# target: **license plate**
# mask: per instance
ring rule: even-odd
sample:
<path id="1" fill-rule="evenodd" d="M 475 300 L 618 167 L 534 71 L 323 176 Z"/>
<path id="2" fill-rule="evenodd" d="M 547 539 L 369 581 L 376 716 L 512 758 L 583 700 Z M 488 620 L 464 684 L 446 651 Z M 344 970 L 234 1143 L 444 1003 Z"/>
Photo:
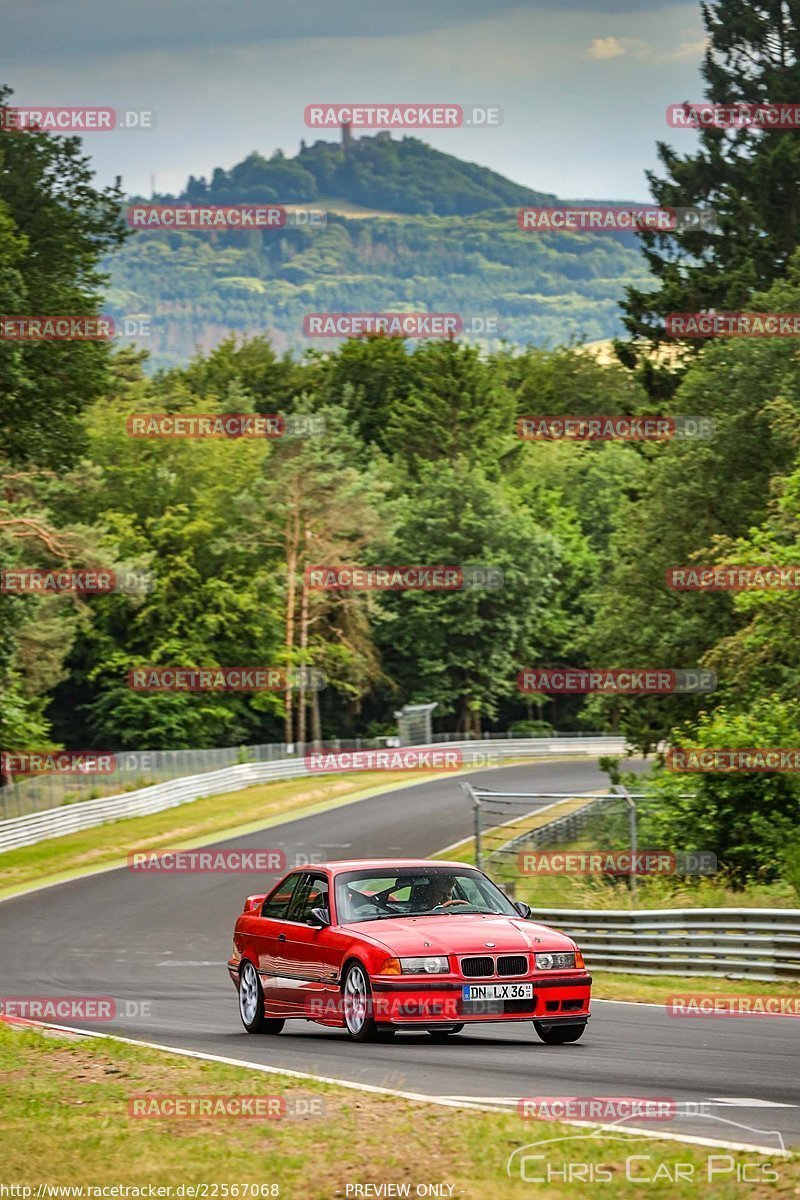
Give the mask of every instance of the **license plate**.
<path id="1" fill-rule="evenodd" d="M 462 991 L 463 1000 L 468 1001 L 495 999 L 501 1000 L 530 999 L 534 996 L 533 983 L 507 983 L 505 984 L 476 984 L 464 985 Z"/>

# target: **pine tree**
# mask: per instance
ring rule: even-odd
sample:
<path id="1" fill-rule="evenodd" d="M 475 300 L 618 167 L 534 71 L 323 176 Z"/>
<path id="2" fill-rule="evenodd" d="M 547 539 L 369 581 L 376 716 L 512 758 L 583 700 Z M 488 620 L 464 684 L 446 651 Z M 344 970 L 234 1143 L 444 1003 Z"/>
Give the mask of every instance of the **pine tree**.
<path id="1" fill-rule="evenodd" d="M 767 290 L 773 281 L 784 276 L 800 240 L 800 130 L 762 131 L 746 126 L 739 128 L 702 128 L 698 151 L 685 155 L 661 141 L 657 148 L 665 174 L 646 173 L 651 190 L 659 206 L 712 208 L 717 213 L 718 231 L 694 230 L 670 234 L 640 234 L 650 270 L 660 286 L 654 290 L 628 289 L 625 324 L 631 334 L 655 345 L 665 340 L 662 319 L 669 312 L 742 311 L 754 292 Z M 714 103 L 800 103 L 800 0 L 713 0 L 702 5 L 704 24 L 710 39 L 704 62 L 705 98 Z M 631 365 L 634 356 L 620 347 L 620 356 Z"/>

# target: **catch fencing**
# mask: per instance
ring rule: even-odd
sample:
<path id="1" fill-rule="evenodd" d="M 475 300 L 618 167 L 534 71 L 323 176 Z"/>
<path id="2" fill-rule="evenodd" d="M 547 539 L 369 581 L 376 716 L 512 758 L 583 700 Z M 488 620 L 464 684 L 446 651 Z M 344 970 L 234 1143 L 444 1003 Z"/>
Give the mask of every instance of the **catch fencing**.
<path id="1" fill-rule="evenodd" d="M 128 750 L 95 752 L 115 755 L 114 771 L 111 775 L 88 770 L 72 773 L 49 773 L 44 775 L 15 778 L 12 783 L 0 787 L 0 820 L 74 803 L 141 789 L 167 780 L 197 775 L 236 765 L 267 762 L 271 763 L 303 757 L 304 753 L 318 748 L 315 743 L 288 743 L 284 742 L 230 747 L 171 750 Z M 327 739 L 324 746 L 338 751 L 384 748 L 410 744 L 394 735 L 374 738 Z M 514 740 L 518 743 L 535 739 L 507 733 L 484 734 L 479 740 L 456 733 L 440 733 L 432 736 L 424 745 L 463 744 L 468 740 L 484 744 Z M 555 738 L 560 742 L 580 742 L 606 736 L 594 733 L 555 733 L 551 735 L 537 735 L 536 741 Z M 622 745 L 621 739 L 612 739 L 615 745 Z"/>
<path id="2" fill-rule="evenodd" d="M 72 803 L 0 821 L 0 853 L 44 840 L 129 817 L 144 815 L 172 808 L 203 797 L 240 790 L 249 787 L 313 774 L 319 779 L 320 771 L 309 772 L 304 756 L 297 755 L 272 761 L 252 761 L 167 781 L 121 794 Z M 443 735 L 436 745 L 446 744 L 462 753 L 464 766 L 476 768 L 495 765 L 505 760 L 517 758 L 525 759 L 566 755 L 597 756 L 622 754 L 625 750 L 624 738 L 602 736 L 566 737 L 559 736 L 551 738 L 487 739 L 479 741 L 449 741 Z M 379 749 L 375 744 L 355 746 L 333 742 L 330 747 L 336 749 Z"/>
<path id="3" fill-rule="evenodd" d="M 588 824 L 595 824 L 605 812 L 625 813 L 627 800 L 621 792 L 611 792 L 604 795 L 561 793 L 498 793 L 466 783 L 461 786 L 473 805 L 473 819 L 476 865 L 505 875 L 516 872 L 519 853 L 539 846 L 569 843 L 581 835 Z M 541 817 L 555 809 L 560 814 L 543 823 Z"/>
<path id="4" fill-rule="evenodd" d="M 532 908 L 531 919 L 566 933 L 577 942 L 590 969 L 646 975 L 717 976 L 765 981 L 800 980 L 800 909 L 683 908 L 646 910 L 633 908 L 621 910 L 593 909 Z M 466 783 L 462 786 L 474 803 L 476 860 L 513 896 L 519 881 L 518 857 L 521 852 L 542 846 L 566 845 L 582 837 L 588 830 L 635 829 L 630 820 L 640 795 L 620 792 L 589 796 L 527 795 L 491 792 Z M 542 822 L 541 816 L 572 803 L 574 808 Z"/>

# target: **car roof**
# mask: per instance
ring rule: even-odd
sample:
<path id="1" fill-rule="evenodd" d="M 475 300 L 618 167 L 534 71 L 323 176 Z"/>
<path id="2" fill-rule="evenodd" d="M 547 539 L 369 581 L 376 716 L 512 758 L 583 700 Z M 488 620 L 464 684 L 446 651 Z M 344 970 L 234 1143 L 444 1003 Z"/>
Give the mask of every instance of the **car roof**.
<path id="1" fill-rule="evenodd" d="M 477 869 L 469 864 L 457 861 L 435 860 L 420 858 L 409 858 L 405 859 L 395 858 L 373 858 L 369 859 L 337 860 L 316 864 L 316 866 L 326 868 L 333 874 L 357 870 L 377 868 L 396 869 L 417 868 L 428 871 L 435 868 L 448 868 Z"/>

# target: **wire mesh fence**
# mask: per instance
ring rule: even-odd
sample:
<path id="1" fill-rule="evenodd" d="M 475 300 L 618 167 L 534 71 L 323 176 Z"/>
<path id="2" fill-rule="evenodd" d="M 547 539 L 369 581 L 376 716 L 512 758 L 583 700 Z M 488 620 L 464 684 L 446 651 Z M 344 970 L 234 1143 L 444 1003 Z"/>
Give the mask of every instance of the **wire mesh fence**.
<path id="1" fill-rule="evenodd" d="M 511 894 L 535 903 L 535 894 L 581 895 L 599 897 L 598 886 L 608 900 L 607 885 L 621 883 L 634 902 L 639 892 L 639 877 L 649 880 L 714 875 L 719 867 L 713 851 L 689 847 L 642 847 L 642 836 L 648 837 L 647 811 L 660 797 L 652 792 L 631 792 L 617 784 L 609 792 L 576 794 L 499 792 L 465 783 L 464 789 L 473 804 L 475 861 Z M 551 887 L 544 886 L 545 877 L 555 877 Z M 681 799 L 694 799 L 692 793 L 679 793 Z M 571 877 L 571 887 L 564 890 L 565 877 Z"/>
<path id="2" fill-rule="evenodd" d="M 631 808 L 627 797 L 620 793 L 591 794 L 503 793 L 474 788 L 466 783 L 465 790 L 472 800 L 474 808 L 475 855 L 477 864 L 513 894 L 525 872 L 525 855 L 545 847 L 556 853 L 584 844 L 598 850 L 617 850 L 635 840 L 630 818 Z"/>
<path id="3" fill-rule="evenodd" d="M 146 751 L 121 751 L 110 754 L 114 768 L 109 771 L 74 771 L 67 773 L 56 772 L 26 777 L 20 776 L 0 789 L 0 819 L 7 819 L 79 802 L 136 790 L 172 779 L 203 774 L 239 764 L 265 762 L 301 756 L 309 749 L 315 748 L 313 744 L 268 743 L 259 745 L 219 748 Z M 393 739 L 359 739 L 333 739 L 325 745 L 335 749 L 380 748 Z"/>
<path id="4" fill-rule="evenodd" d="M 82 801 L 129 792 L 171 779 L 202 774 L 238 764 L 267 762 L 301 756 L 309 751 L 318 749 L 345 750 L 380 749 L 401 744 L 399 736 L 383 736 L 373 738 L 325 739 L 323 747 L 318 743 L 271 743 L 235 747 L 171 750 L 96 752 L 112 755 L 113 771 L 85 770 L 16 777 L 0 789 L 0 821 Z M 489 742 L 506 739 L 532 740 L 528 734 L 488 733 L 479 738 L 455 732 L 432 734 L 431 744 L 471 741 Z M 582 740 L 604 735 L 583 732 L 553 735 L 560 739 Z"/>

